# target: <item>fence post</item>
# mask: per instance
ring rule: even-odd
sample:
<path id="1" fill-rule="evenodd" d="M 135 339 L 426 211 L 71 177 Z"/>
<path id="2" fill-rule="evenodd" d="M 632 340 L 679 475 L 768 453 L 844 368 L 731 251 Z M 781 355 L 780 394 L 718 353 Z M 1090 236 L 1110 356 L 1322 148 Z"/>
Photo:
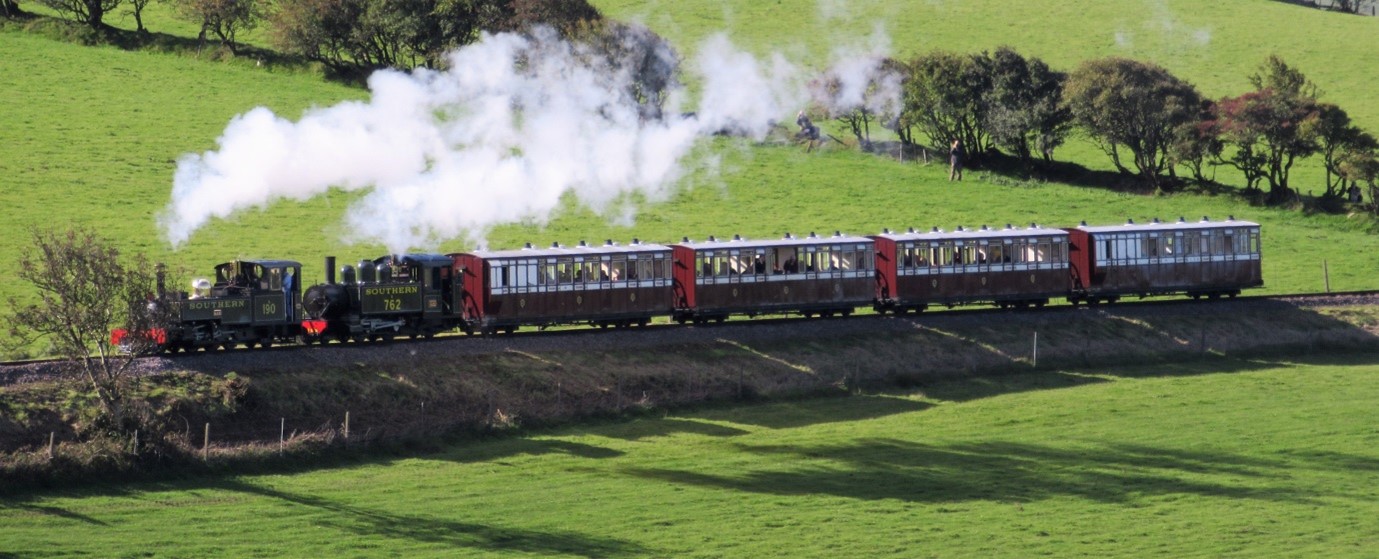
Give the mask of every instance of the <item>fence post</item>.
<path id="1" fill-rule="evenodd" d="M 210 428 L 210 424 L 211 423 L 207 422 L 204 427 L 203 446 L 203 462 L 208 460 L 209 434 Z"/>
<path id="2" fill-rule="evenodd" d="M 1329 275 L 1329 271 L 1327 262 L 1324 258 L 1323 263 L 1324 280 L 1325 288 L 1325 292 L 1330 293 Z"/>
<path id="3" fill-rule="evenodd" d="M 55 457 L 55 432 L 50 431 L 50 437 L 49 437 L 47 453 L 48 453 L 48 458 L 51 462 Z"/>
<path id="4" fill-rule="evenodd" d="M 1032 368 L 1037 368 L 1038 348 L 1038 334 L 1036 330 L 1033 335 L 1033 343 L 1032 364 Z"/>
<path id="5" fill-rule="evenodd" d="M 136 428 L 133 433 L 133 453 L 137 455 L 139 452 L 139 432 Z"/>
<path id="6" fill-rule="evenodd" d="M 280 457 L 284 453 L 285 431 L 285 417 L 280 419 L 280 432 L 279 451 Z"/>
<path id="7" fill-rule="evenodd" d="M 348 444 L 350 427 L 350 412 L 346 410 L 344 418 L 344 426 L 343 432 L 345 443 Z"/>

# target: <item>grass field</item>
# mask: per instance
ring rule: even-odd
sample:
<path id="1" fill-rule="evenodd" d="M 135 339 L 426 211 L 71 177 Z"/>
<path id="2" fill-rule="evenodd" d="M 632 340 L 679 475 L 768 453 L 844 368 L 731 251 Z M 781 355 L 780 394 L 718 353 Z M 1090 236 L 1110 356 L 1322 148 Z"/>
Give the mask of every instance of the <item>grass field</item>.
<path id="1" fill-rule="evenodd" d="M 1225 360 L 1151 368 L 1057 372 L 940 383 L 909 392 L 710 410 L 450 446 L 434 455 L 364 458 L 340 468 L 296 474 L 230 477 L 61 491 L 0 499 L 0 557 L 410 556 L 739 557 L 1203 556 L 1369 556 L 1378 545 L 1376 354 L 1297 363 Z M 305 109 L 369 95 L 312 75 L 245 64 L 59 43 L 12 27 L 0 28 L 0 203 L 9 211 L 0 226 L 0 271 L 21 252 L 29 227 L 80 224 L 103 231 L 121 245 L 196 271 L 235 256 L 303 259 L 313 280 L 322 276 L 317 258 L 331 252 L 347 262 L 382 250 L 341 244 L 340 216 L 353 196 L 339 193 L 305 202 L 284 202 L 207 226 L 179 253 L 162 243 L 152 217 L 167 203 L 176 158 L 211 148 L 231 117 L 261 104 L 294 119 Z M 1244 92 L 1247 77 L 1268 54 L 1282 53 L 1370 131 L 1379 131 L 1371 79 L 1379 73 L 1379 19 L 1339 15 L 1267 0 L 988 1 L 595 1 L 609 16 L 641 19 L 690 54 L 701 39 L 721 29 L 752 52 L 781 51 L 805 63 L 822 65 L 835 48 L 866 44 L 879 23 L 901 57 L 935 48 L 974 52 L 1006 44 L 1067 70 L 1083 59 L 1112 54 L 1155 60 L 1215 97 Z M 719 159 L 717 170 L 692 172 L 672 201 L 644 209 L 630 228 L 573 207 L 543 229 L 512 224 L 489 235 L 496 248 L 518 243 L 742 234 L 757 238 L 809 231 L 871 233 L 883 227 L 1095 223 L 1233 215 L 1264 223 L 1266 288 L 1272 292 L 1320 291 L 1325 261 L 1333 289 L 1375 288 L 1379 249 L 1372 219 L 1250 207 L 1229 196 L 1137 196 L 1077 185 L 1028 183 L 973 172 L 961 186 L 946 182 L 946 169 L 840 151 L 817 151 L 706 140 L 699 153 Z M 1085 142 L 1075 142 L 1057 155 L 1093 169 L 1107 169 L 1105 157 Z M 193 27 L 156 10 L 149 18 L 154 31 L 190 34 Z M 1296 186 L 1320 190 L 1316 166 L 1303 166 Z M 0 299 L 23 293 L 11 282 L 0 282 Z"/>
<path id="2" fill-rule="evenodd" d="M 913 392 L 826 399 L 689 413 L 459 445 L 433 455 L 367 460 L 336 469 L 288 475 L 245 476 L 91 489 L 0 501 L 0 553 L 12 557 L 85 556 L 124 557 L 280 556 L 351 556 L 790 557 L 1271 556 L 1368 556 L 1379 542 L 1379 492 L 1372 483 L 1379 464 L 1374 354 L 1299 363 L 1218 360 L 1180 366 L 1057 372 L 936 383 Z"/>
<path id="3" fill-rule="evenodd" d="M 0 143 L 8 147 L 0 162 L 1 198 L 11 218 L 0 224 L 0 261 L 12 261 L 28 240 L 28 228 L 80 223 L 103 231 L 128 250 L 139 250 L 193 272 L 234 257 L 286 257 L 306 261 L 311 278 L 321 277 L 317 259 L 327 252 L 352 260 L 382 252 L 378 246 L 345 246 L 340 215 L 354 196 L 338 193 L 305 202 L 284 201 L 203 228 L 184 249 L 174 253 L 161 238 L 153 217 L 168 201 L 175 160 L 185 154 L 210 149 L 230 118 L 260 104 L 292 119 L 309 107 L 367 97 L 366 91 L 329 83 L 312 74 L 177 56 L 64 44 L 25 33 L 13 26 L 0 30 L 0 58 L 13 82 L 0 90 Z M 1233 215 L 1265 223 L 1266 281 L 1271 291 L 1321 290 L 1323 260 L 1329 264 L 1333 289 L 1375 288 L 1370 273 L 1379 262 L 1372 219 L 1361 216 L 1304 216 L 1295 212 L 1245 207 L 1229 197 L 1146 198 L 1063 184 L 1016 184 L 973 175 L 960 189 L 946 182 L 943 169 L 889 161 L 851 153 L 803 154 L 793 147 L 751 147 L 732 141 L 715 141 L 698 151 L 722 160 L 716 171 L 693 172 L 672 202 L 644 209 L 633 227 L 621 227 L 573 206 L 544 229 L 518 225 L 501 228 L 489 236 L 493 246 L 638 237 L 660 241 L 738 233 L 757 238 L 809 230 L 866 233 L 891 228 L 1040 222 L 1056 226 L 1137 219 Z M 1379 129 L 1364 78 L 1379 73 L 1371 57 L 1345 58 L 1379 42 L 1375 18 L 1349 17 L 1267 1 L 1234 0 L 1204 7 L 1185 2 L 1068 3 L 932 2 L 889 3 L 739 2 L 625 3 L 597 2 L 611 16 L 644 19 L 688 55 L 707 34 L 725 28 L 741 46 L 760 53 L 776 48 L 805 63 L 823 64 L 832 48 L 864 44 L 878 22 L 883 22 L 895 53 L 905 55 L 936 47 L 973 51 L 1007 43 L 1064 68 L 1089 57 L 1111 54 L 1153 58 L 1199 84 L 1211 96 L 1243 91 L 1246 76 L 1267 54 L 1281 50 L 1366 126 Z M 1106 168 L 1105 157 L 1083 141 L 1058 153 L 1090 168 Z M 157 4 L 149 19 L 155 31 L 187 32 Z M 1316 181 L 1315 170 L 1302 169 L 1297 183 L 1305 190 Z M 0 283 L 0 298 L 23 293 L 17 285 Z M 453 240 L 430 249 L 445 251 L 468 248 Z M 130 27 L 133 19 L 116 19 L 114 24 Z"/>

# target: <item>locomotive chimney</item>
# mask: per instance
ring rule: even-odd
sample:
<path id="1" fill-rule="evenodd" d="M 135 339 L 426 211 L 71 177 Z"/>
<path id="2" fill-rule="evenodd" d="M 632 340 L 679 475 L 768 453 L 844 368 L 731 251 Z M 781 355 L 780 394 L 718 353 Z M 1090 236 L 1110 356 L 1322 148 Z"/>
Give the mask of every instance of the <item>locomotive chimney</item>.
<path id="1" fill-rule="evenodd" d="M 336 280 L 335 271 L 336 258 L 333 256 L 326 256 L 324 262 L 326 275 L 326 279 L 325 283 L 329 285 L 334 284 Z"/>
<path id="2" fill-rule="evenodd" d="M 156 295 L 158 299 L 164 299 L 166 294 L 165 285 L 166 275 L 165 266 L 162 262 L 155 265 L 156 283 Z"/>

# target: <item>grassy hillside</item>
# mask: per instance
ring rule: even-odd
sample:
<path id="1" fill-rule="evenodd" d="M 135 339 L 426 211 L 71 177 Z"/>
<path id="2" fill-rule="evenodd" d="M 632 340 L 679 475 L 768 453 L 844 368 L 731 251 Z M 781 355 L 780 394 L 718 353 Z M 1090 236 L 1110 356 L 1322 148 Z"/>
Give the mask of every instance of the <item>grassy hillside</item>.
<path id="1" fill-rule="evenodd" d="M 162 240 L 153 218 L 168 202 L 175 161 L 184 154 L 211 149 L 230 118 L 262 104 L 293 120 L 307 108 L 367 97 L 368 92 L 325 82 L 311 74 L 281 72 L 238 61 L 224 62 L 61 43 L 28 34 L 12 26 L 0 29 L 0 56 L 12 84 L 0 89 L 1 201 L 10 213 L 0 227 L 0 262 L 14 261 L 33 226 L 76 223 L 102 230 L 129 250 L 140 250 L 194 272 L 234 257 L 288 257 L 307 262 L 309 278 L 320 278 L 319 257 L 330 252 L 347 261 L 379 253 L 378 246 L 343 246 L 340 217 L 352 196 L 339 193 L 305 202 L 285 201 L 204 227 L 177 253 Z M 543 230 L 524 226 L 503 227 L 489 236 L 493 246 L 638 237 L 662 241 L 738 233 L 758 238 L 808 230 L 865 233 L 891 228 L 1040 222 L 1057 226 L 1137 219 L 1233 215 L 1265 223 L 1266 281 L 1271 291 L 1321 290 L 1323 260 L 1329 264 L 1333 289 L 1375 288 L 1370 273 L 1379 262 L 1379 248 L 1368 217 L 1304 216 L 1296 212 L 1244 207 L 1230 197 L 1182 196 L 1147 198 L 1080 186 L 1020 183 L 973 174 L 959 187 L 947 182 L 944 169 L 844 152 L 804 154 L 794 147 L 756 147 L 725 139 L 704 143 L 699 155 L 719 164 L 690 175 L 673 201 L 645 209 L 632 227 L 621 227 L 587 211 L 571 209 Z M 805 62 L 823 64 L 832 48 L 863 43 L 879 21 L 900 55 L 937 47 L 971 51 L 1008 43 L 1064 68 L 1088 57 L 1110 54 L 1154 58 L 1216 96 L 1241 91 L 1247 74 L 1269 53 L 1282 51 L 1370 129 L 1379 130 L 1379 116 L 1364 85 L 1379 61 L 1350 54 L 1373 50 L 1375 18 L 1348 17 L 1274 2 L 1234 0 L 1204 6 L 1189 2 L 1069 3 L 1046 0 L 1031 2 L 730 2 L 596 2 L 613 17 L 643 18 L 688 53 L 705 35 L 725 27 L 738 43 L 760 53 L 776 48 Z M 1093 168 L 1105 168 L 1105 157 L 1083 141 L 1058 153 Z M 153 30 L 187 31 L 163 12 L 154 11 Z M 0 283 L 0 298 L 22 293 L 14 283 Z M 453 240 L 432 248 L 444 251 L 468 248 Z M 117 25 L 132 26 L 132 19 L 115 19 Z"/>
<path id="2" fill-rule="evenodd" d="M 1058 372 L 936 383 L 911 392 L 706 411 L 466 445 L 412 458 L 381 458 L 330 471 L 137 485 L 3 501 L 0 551 L 15 557 L 66 555 L 174 557 L 191 556 L 293 556 L 303 553 L 358 556 L 783 557 L 1026 557 L 1038 555 L 1118 557 L 1367 556 L 1379 542 L 1379 503 L 1371 480 L 1377 463 L 1375 354 L 1302 363 L 1220 360 L 1194 365 Z"/>
<path id="3" fill-rule="evenodd" d="M 1037 0 L 1010 2 L 999 0 L 914 0 L 898 2 L 879 0 L 783 0 L 765 3 L 748 0 L 593 0 L 608 16 L 643 22 L 689 54 L 707 36 L 724 31 L 739 46 L 760 54 L 778 51 L 818 67 L 828 62 L 835 49 L 868 47 L 877 28 L 883 30 L 895 55 L 905 57 L 935 49 L 974 53 L 1007 44 L 1067 71 L 1088 58 L 1120 56 L 1154 61 L 1196 84 L 1209 98 L 1238 94 L 1250 87 L 1247 78 L 1269 54 L 1279 54 L 1323 87 L 1326 99 L 1342 104 L 1367 128 L 1379 131 L 1379 108 L 1368 102 L 1373 96 L 1368 79 L 1379 72 L 1379 60 L 1359 54 L 1379 47 L 1379 19 L 1334 13 L 1272 0 L 1226 0 L 1205 3 L 1188 0 L 1125 0 L 1116 2 Z"/>

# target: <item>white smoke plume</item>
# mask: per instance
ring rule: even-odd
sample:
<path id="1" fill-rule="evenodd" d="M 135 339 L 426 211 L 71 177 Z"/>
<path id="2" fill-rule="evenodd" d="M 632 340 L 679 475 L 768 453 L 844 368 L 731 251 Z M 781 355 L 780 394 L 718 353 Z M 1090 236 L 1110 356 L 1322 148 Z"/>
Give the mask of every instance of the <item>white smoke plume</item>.
<path id="1" fill-rule="evenodd" d="M 346 213 L 347 241 L 377 241 L 393 252 L 434 247 L 444 240 L 462 238 L 483 247 L 485 234 L 495 225 L 516 222 L 545 224 L 561 206 L 562 197 L 570 193 L 582 204 L 630 225 L 630 198 L 654 202 L 666 199 L 686 170 L 685 158 L 700 137 L 723 132 L 764 139 L 778 118 L 788 117 L 812 100 L 804 74 L 778 53 L 763 60 L 739 50 L 723 35 L 708 38 L 685 70 L 697 76 L 701 95 L 694 104 L 671 76 L 678 64 L 672 51 L 643 28 L 630 27 L 618 52 L 633 54 L 634 64 L 558 38 L 553 32 L 490 35 L 449 55 L 450 71 L 377 72 L 369 79 L 370 99 L 307 111 L 296 123 L 260 107 L 233 118 L 218 141 L 218 150 L 182 156 L 176 171 L 171 202 L 159 221 L 174 248 L 211 220 L 286 199 L 307 200 L 334 188 L 365 193 Z M 824 79 L 836 86 L 821 108 L 831 114 L 864 106 L 878 116 L 893 114 L 899 107 L 899 79 L 880 65 L 891 43 L 879 24 L 866 47 L 838 49 Z M 662 106 L 633 96 L 634 83 L 668 79 Z"/>
<path id="2" fill-rule="evenodd" d="M 870 44 L 863 48 L 845 46 L 835 49 L 833 55 L 834 63 L 825 71 L 823 82 L 814 82 L 812 89 L 813 101 L 831 114 L 847 113 L 857 109 L 864 109 L 876 115 L 893 116 L 900 111 L 902 103 L 902 75 L 895 69 L 886 67 L 884 63 L 892 51 L 889 37 L 879 23 L 868 40 Z"/>
<path id="3" fill-rule="evenodd" d="M 774 119 L 793 112 L 804 101 L 794 68 L 778 57 L 767 64 L 737 50 L 725 37 L 713 37 L 700 50 L 692 69 L 700 74 L 703 94 L 693 113 L 681 113 L 686 101 L 683 89 L 673 85 L 658 118 L 647 118 L 647 107 L 628 93 L 635 73 L 544 31 L 531 36 L 493 34 L 450 55 L 450 71 L 376 72 L 369 80 L 371 99 L 308 111 L 295 123 L 259 107 L 234 118 L 218 140 L 218 150 L 183 156 L 177 165 L 171 202 L 159 221 L 173 247 L 180 246 L 208 221 L 284 199 L 305 200 L 335 188 L 368 192 L 346 212 L 351 241 L 379 241 L 395 252 L 433 246 L 443 239 L 465 238 L 482 245 L 484 233 L 496 224 L 521 221 L 544 223 L 558 208 L 566 192 L 594 210 L 606 210 L 634 195 L 649 201 L 664 200 L 684 171 L 682 161 L 700 136 L 727 131 L 762 139 Z"/>

